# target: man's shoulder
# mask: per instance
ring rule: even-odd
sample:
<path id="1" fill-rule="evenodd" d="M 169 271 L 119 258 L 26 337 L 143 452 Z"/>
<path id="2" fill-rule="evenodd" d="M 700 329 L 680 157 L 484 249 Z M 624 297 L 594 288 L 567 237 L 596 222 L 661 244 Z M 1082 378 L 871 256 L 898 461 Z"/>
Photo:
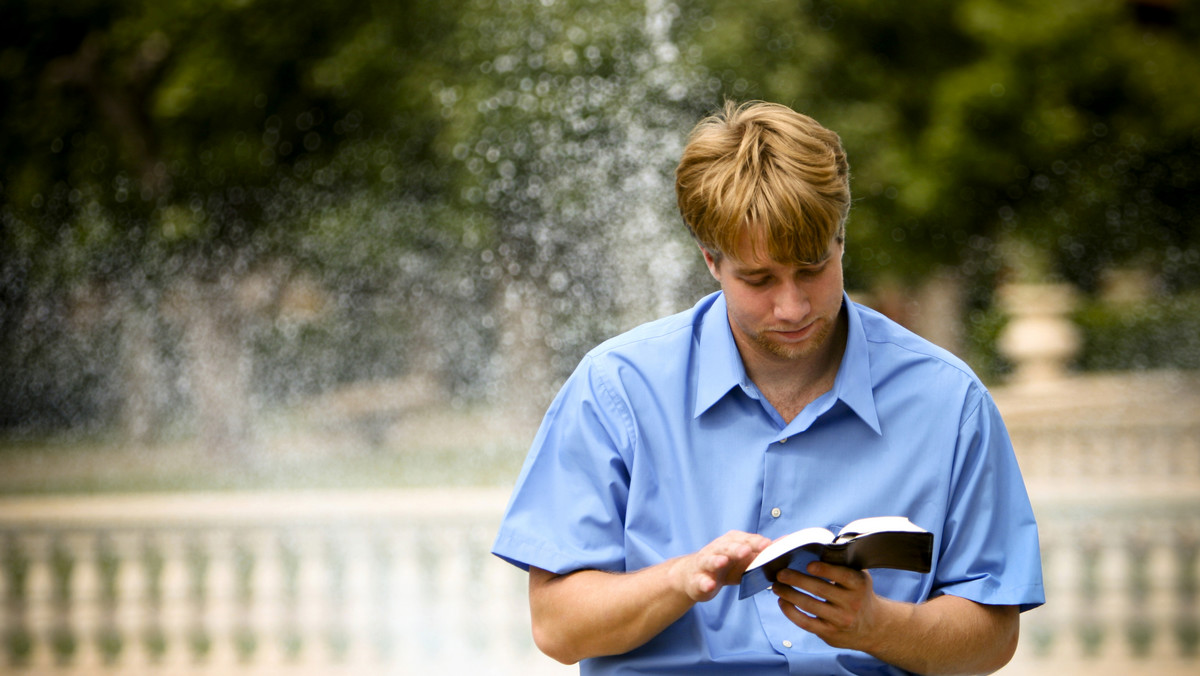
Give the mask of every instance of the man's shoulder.
<path id="1" fill-rule="evenodd" d="M 590 350 L 587 355 L 588 360 L 599 361 L 611 359 L 626 361 L 656 360 L 671 356 L 686 357 L 693 342 L 696 330 L 712 304 L 713 296 L 704 298 L 690 309 L 644 323 L 606 340 Z"/>
<path id="2" fill-rule="evenodd" d="M 872 367 L 891 366 L 913 369 L 935 371 L 947 377 L 956 377 L 980 389 L 986 389 L 974 371 L 960 358 L 948 350 L 930 341 L 875 310 L 860 304 L 856 304 L 866 341 L 873 354 Z"/>

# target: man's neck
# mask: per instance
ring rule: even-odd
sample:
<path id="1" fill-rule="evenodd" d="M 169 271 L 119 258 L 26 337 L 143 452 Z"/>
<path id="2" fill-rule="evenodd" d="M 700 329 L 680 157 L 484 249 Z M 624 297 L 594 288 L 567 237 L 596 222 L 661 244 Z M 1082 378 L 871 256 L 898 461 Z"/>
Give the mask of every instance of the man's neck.
<path id="1" fill-rule="evenodd" d="M 804 357 L 791 359 L 777 355 L 765 354 L 760 350 L 737 341 L 743 363 L 749 377 L 786 422 L 789 422 L 811 402 L 832 389 L 846 346 L 848 331 L 848 317 L 844 307 L 839 313 L 834 331 L 820 350 Z"/>

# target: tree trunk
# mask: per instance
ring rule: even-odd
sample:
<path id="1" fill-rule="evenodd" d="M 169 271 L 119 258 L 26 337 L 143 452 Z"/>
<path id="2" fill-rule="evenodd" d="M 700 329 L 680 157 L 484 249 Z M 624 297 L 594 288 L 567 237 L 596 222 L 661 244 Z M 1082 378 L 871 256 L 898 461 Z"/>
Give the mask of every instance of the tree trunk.
<path id="1" fill-rule="evenodd" d="M 908 285 L 895 280 L 885 280 L 872 289 L 869 305 L 919 335 L 959 356 L 964 355 L 964 311 L 965 303 L 961 278 L 953 269 L 944 268 L 929 275 L 916 285 Z"/>
<path id="2" fill-rule="evenodd" d="M 963 356 L 965 347 L 964 336 L 964 311 L 965 303 L 961 276 L 952 270 L 943 268 L 923 280 L 916 290 L 916 304 L 917 308 L 912 327 L 915 332 L 936 344 L 959 356 Z"/>
<path id="3" fill-rule="evenodd" d="M 191 280 L 182 284 L 172 298 L 173 312 L 183 332 L 186 390 L 193 403 L 199 440 L 207 450 L 239 458 L 247 453 L 251 437 L 252 404 L 249 389 L 249 357 L 245 339 L 244 322 L 226 285 Z"/>
<path id="4" fill-rule="evenodd" d="M 126 443 L 139 446 L 148 445 L 158 440 L 164 420 L 167 381 L 155 336 L 156 317 L 125 292 L 119 292 L 116 303 L 118 311 L 121 406 L 121 430 Z"/>

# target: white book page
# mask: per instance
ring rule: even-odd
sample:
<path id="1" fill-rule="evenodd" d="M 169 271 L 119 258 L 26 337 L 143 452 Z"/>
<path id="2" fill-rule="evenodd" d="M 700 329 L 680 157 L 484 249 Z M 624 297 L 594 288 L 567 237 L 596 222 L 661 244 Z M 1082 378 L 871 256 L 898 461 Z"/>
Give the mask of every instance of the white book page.
<path id="1" fill-rule="evenodd" d="M 848 534 L 863 534 L 875 532 L 900 531 L 905 532 L 925 532 L 925 530 L 911 522 L 908 518 L 901 516 L 881 516 L 858 519 L 846 525 L 839 533 L 839 539 Z"/>
<path id="2" fill-rule="evenodd" d="M 774 541 L 751 562 L 747 570 L 755 568 L 796 547 L 813 542 L 828 543 L 832 541 L 834 535 L 826 529 L 818 527 L 812 527 L 803 529 L 782 537 Z"/>

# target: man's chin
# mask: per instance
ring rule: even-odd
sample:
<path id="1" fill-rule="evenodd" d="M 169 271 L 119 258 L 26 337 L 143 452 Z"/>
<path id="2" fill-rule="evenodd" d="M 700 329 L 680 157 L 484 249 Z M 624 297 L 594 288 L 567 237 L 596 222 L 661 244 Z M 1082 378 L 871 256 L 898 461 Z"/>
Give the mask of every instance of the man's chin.
<path id="1" fill-rule="evenodd" d="M 796 360 L 812 355 L 817 349 L 820 343 L 811 339 L 796 343 L 775 341 L 760 337 L 757 341 L 763 349 L 777 357 L 789 360 Z"/>
<path id="2" fill-rule="evenodd" d="M 820 325 L 812 327 L 811 332 L 801 340 L 789 341 L 771 337 L 771 332 L 758 333 L 755 337 L 755 341 L 766 351 L 778 357 L 789 360 L 795 360 L 805 358 L 814 354 L 825 344 L 830 332 L 828 328 Z"/>

